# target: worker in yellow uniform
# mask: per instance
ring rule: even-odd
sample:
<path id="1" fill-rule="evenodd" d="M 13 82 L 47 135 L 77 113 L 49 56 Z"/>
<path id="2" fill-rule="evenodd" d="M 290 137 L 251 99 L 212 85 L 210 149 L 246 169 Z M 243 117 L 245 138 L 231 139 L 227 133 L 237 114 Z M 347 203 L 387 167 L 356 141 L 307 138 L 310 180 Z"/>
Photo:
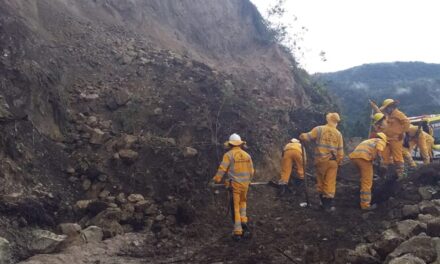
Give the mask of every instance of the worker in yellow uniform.
<path id="1" fill-rule="evenodd" d="M 423 131 L 421 127 L 411 125 L 409 129 L 405 134 L 404 141 L 404 152 L 403 152 L 405 160 L 409 163 L 409 166 L 413 169 L 417 167 L 415 162 L 412 157 L 412 151 L 417 147 L 423 159 L 425 165 L 430 163 L 430 159 L 429 148 L 427 144 L 429 139 L 430 135 Z"/>
<path id="2" fill-rule="evenodd" d="M 428 150 L 428 152 L 430 159 L 431 162 L 433 158 L 433 148 L 435 141 L 434 137 L 428 133 L 424 132 L 425 133 L 426 143 Z"/>
<path id="3" fill-rule="evenodd" d="M 370 102 L 373 107 L 374 111 L 379 111 L 385 115 L 387 124 L 385 127 L 383 132 L 387 135 L 388 143 L 383 153 L 384 163 L 385 166 L 390 166 L 394 162 L 396 169 L 396 173 L 399 179 L 403 178 L 404 172 L 403 144 L 404 133 L 409 130 L 410 125 L 410 121 L 405 114 L 400 111 L 397 107 L 397 102 L 392 99 L 387 99 L 383 101 L 382 107 L 378 108 L 371 100 Z"/>
<path id="4" fill-rule="evenodd" d="M 224 154 L 223 159 L 213 180 L 216 183 L 220 183 L 225 175 L 227 174 L 227 178 L 225 181 L 225 185 L 229 188 L 231 188 L 234 225 L 233 232 L 233 238 L 237 241 L 241 239 L 243 235 L 249 235 L 249 230 L 247 225 L 248 219 L 246 215 L 247 199 L 247 194 L 249 185 L 254 174 L 254 168 L 251 156 L 241 148 L 245 143 L 238 134 L 234 133 L 229 138 L 228 142 L 231 148 L 229 151 Z"/>
<path id="5" fill-rule="evenodd" d="M 303 183 L 304 179 L 304 173 L 302 153 L 302 146 L 299 140 L 293 137 L 283 150 L 283 155 L 281 163 L 281 174 L 280 179 L 278 183 L 279 189 L 279 196 L 282 196 L 287 193 L 288 189 L 288 182 L 289 182 L 292 170 L 292 166 L 294 165 L 296 170 L 297 176 L 295 180 L 295 185 L 300 187 Z"/>
<path id="6" fill-rule="evenodd" d="M 316 145 L 314 153 L 314 158 L 316 170 L 317 187 L 317 191 L 319 194 L 322 206 L 327 211 L 334 211 L 333 200 L 335 196 L 336 188 L 336 180 L 338 168 L 342 161 L 344 156 L 342 135 L 337 128 L 338 122 L 340 122 L 340 117 L 338 113 L 328 113 L 326 116 L 327 124 L 322 126 L 317 126 L 307 133 L 303 133 L 299 136 L 302 142 L 314 141 Z"/>
<path id="7" fill-rule="evenodd" d="M 387 124 L 386 118 L 384 114 L 379 112 L 380 113 L 375 113 L 372 118 L 373 123 L 372 125 L 372 129 L 371 133 L 370 138 L 372 138 L 376 137 L 377 133 L 382 132 L 384 131 Z"/>
<path id="8" fill-rule="evenodd" d="M 353 163 L 357 166 L 360 171 L 360 206 L 362 210 L 372 210 L 376 208 L 376 205 L 371 205 L 371 191 L 373 183 L 373 164 L 377 156 L 382 157 L 382 153 L 387 143 L 387 136 L 383 133 L 379 131 L 375 137 L 361 142 L 349 156 Z"/>

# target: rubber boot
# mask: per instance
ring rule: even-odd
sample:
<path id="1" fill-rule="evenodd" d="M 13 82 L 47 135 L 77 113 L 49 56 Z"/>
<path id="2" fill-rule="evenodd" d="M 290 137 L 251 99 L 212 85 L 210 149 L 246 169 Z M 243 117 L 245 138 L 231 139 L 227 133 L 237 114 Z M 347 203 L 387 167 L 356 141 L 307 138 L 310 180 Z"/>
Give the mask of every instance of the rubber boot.
<path id="1" fill-rule="evenodd" d="M 328 207 L 326 211 L 329 212 L 333 212 L 337 209 L 336 208 L 334 205 L 334 199 L 332 198 L 327 198 L 328 202 Z"/>
<path id="2" fill-rule="evenodd" d="M 280 197 L 284 197 L 288 194 L 289 190 L 288 192 L 288 188 L 287 184 L 281 184 L 283 185 L 279 185 L 278 196 Z"/>
<path id="3" fill-rule="evenodd" d="M 247 224 L 246 223 L 242 223 L 243 234 L 242 237 L 244 239 L 250 239 L 251 237 L 251 232 Z"/>
<path id="4" fill-rule="evenodd" d="M 371 206 L 364 208 L 360 208 L 364 211 L 371 211 L 377 209 L 377 204 L 374 204 L 370 205 Z"/>
<path id="5" fill-rule="evenodd" d="M 293 185 L 297 188 L 299 188 L 303 186 L 304 185 L 304 181 L 303 179 L 295 178 L 293 182 Z"/>
<path id="6" fill-rule="evenodd" d="M 242 238 L 242 235 L 234 234 L 232 237 L 232 238 L 235 242 L 239 242 Z"/>

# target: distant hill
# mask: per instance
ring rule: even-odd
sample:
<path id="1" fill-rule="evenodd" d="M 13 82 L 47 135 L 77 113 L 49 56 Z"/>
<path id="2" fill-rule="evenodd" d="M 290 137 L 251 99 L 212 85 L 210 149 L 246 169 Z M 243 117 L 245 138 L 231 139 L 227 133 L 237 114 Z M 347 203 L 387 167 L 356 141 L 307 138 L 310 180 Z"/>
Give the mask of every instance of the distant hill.
<path id="1" fill-rule="evenodd" d="M 379 105 L 386 97 L 400 100 L 400 108 L 409 116 L 436 113 L 440 113 L 440 64 L 430 64 L 419 62 L 396 62 L 394 63 L 389 63 L 367 64 L 355 67 L 342 71 L 330 73 L 319 73 L 314 76 L 317 80 L 325 85 L 338 103 L 345 118 L 344 122 L 346 133 L 351 136 L 366 136 L 368 129 L 368 117 L 370 114 L 370 109 L 368 103 L 368 98 L 373 98 Z"/>

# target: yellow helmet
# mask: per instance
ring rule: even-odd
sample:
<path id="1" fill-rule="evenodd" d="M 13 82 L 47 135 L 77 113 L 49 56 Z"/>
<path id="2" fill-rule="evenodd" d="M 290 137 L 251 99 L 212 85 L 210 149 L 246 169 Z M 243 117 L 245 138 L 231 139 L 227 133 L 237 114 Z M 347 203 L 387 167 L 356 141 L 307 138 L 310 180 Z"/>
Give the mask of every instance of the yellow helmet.
<path id="1" fill-rule="evenodd" d="M 382 139 L 383 140 L 387 143 L 388 143 L 388 142 L 386 134 L 385 134 L 381 132 L 379 133 L 377 133 L 377 137 Z"/>
<path id="2" fill-rule="evenodd" d="M 381 108 L 379 109 L 384 109 L 391 105 L 396 103 L 395 100 L 391 99 L 385 99 L 382 104 Z"/>
<path id="3" fill-rule="evenodd" d="M 382 113 L 376 113 L 375 115 L 374 113 L 373 120 L 374 124 L 375 124 L 380 121 L 384 119 L 383 118 L 386 116 Z"/>

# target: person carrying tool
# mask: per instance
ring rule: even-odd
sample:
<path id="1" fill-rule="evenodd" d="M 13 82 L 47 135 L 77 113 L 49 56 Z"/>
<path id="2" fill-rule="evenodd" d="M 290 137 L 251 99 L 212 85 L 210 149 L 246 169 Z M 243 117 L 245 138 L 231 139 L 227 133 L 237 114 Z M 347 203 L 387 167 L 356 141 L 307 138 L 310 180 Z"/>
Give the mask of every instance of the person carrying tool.
<path id="1" fill-rule="evenodd" d="M 425 165 L 430 163 L 430 156 L 429 151 L 428 142 L 430 135 L 423 131 L 421 127 L 411 125 L 409 129 L 405 134 L 404 141 L 403 145 L 404 147 L 403 151 L 404 159 L 408 162 L 411 169 L 416 169 L 417 165 L 413 159 L 411 154 L 413 150 L 417 147 L 418 148 Z"/>
<path id="2" fill-rule="evenodd" d="M 233 239 L 239 241 L 241 238 L 249 235 L 249 229 L 247 225 L 248 219 L 246 215 L 247 199 L 247 194 L 250 182 L 254 174 L 254 168 L 251 156 L 241 148 L 245 143 L 238 134 L 234 133 L 229 138 L 228 142 L 231 148 L 228 152 L 226 152 L 216 174 L 213 178 L 213 182 L 220 183 L 225 175 L 226 173 L 228 178 L 224 181 L 227 188 L 231 188 L 233 211 L 232 209 L 234 223 L 233 234 Z"/>
<path id="3" fill-rule="evenodd" d="M 301 141 L 304 142 L 314 141 L 316 145 L 314 153 L 314 157 L 317 177 L 317 188 L 323 209 L 326 211 L 334 211 L 335 209 L 333 202 L 336 190 L 336 180 L 338 167 L 342 162 L 344 155 L 342 134 L 340 132 L 337 128 L 338 122 L 340 122 L 340 117 L 338 113 L 328 113 L 326 116 L 327 124 L 322 126 L 317 126 L 307 133 L 302 133 L 300 136 Z"/>
<path id="4" fill-rule="evenodd" d="M 302 153 L 302 148 L 301 144 L 299 140 L 293 137 L 283 150 L 283 154 L 281 162 L 281 172 L 280 179 L 278 182 L 279 189 L 278 196 L 284 196 L 288 191 L 288 182 L 289 182 L 292 170 L 292 166 L 294 165 L 296 170 L 297 176 L 294 181 L 294 185 L 299 187 L 303 185 L 304 179 L 304 173 Z"/>
<path id="5" fill-rule="evenodd" d="M 355 149 L 349 156 L 351 160 L 357 167 L 360 171 L 360 206 L 362 210 L 373 210 L 377 207 L 376 204 L 371 205 L 371 191 L 373 183 L 373 164 L 377 156 L 379 156 L 381 161 L 383 158 L 382 153 L 387 143 L 387 137 L 384 133 L 380 132 L 376 134 L 375 138 L 368 139 L 360 143 Z"/>
<path id="6" fill-rule="evenodd" d="M 384 114 L 386 118 L 387 124 L 385 127 L 383 132 L 387 135 L 388 140 L 388 144 L 383 153 L 384 162 L 384 166 L 390 166 L 393 161 L 396 168 L 396 172 L 398 179 L 402 179 L 404 175 L 403 143 L 404 133 L 409 130 L 410 125 L 410 121 L 405 114 L 398 110 L 397 107 L 398 102 L 392 99 L 387 99 L 383 101 L 383 105 L 379 108 L 370 99 L 370 103 L 374 110 L 380 112 Z"/>

